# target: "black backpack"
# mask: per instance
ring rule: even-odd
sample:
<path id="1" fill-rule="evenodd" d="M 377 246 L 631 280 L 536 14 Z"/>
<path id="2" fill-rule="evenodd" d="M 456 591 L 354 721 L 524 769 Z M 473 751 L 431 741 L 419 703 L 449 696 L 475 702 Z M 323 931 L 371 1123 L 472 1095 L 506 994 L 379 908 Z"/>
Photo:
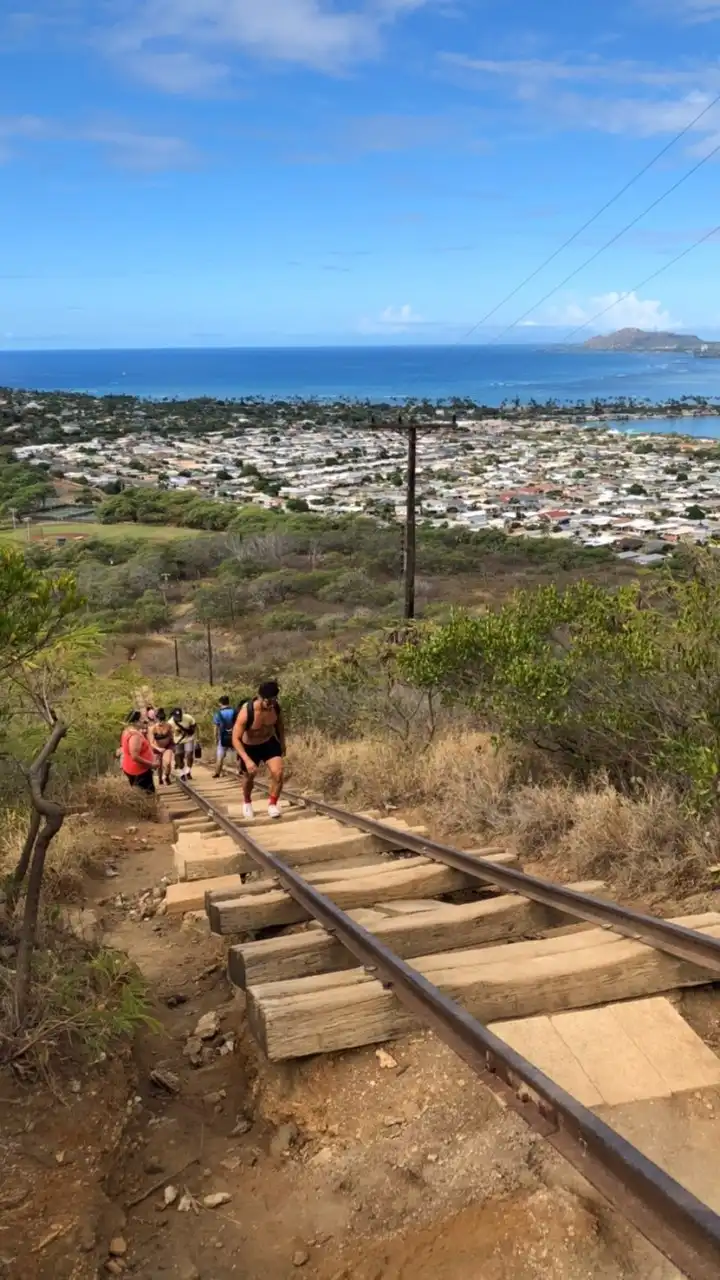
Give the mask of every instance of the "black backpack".
<path id="1" fill-rule="evenodd" d="M 235 716 L 236 721 L 238 716 L 243 709 L 247 709 L 247 719 L 246 730 L 250 730 L 254 723 L 254 705 L 255 697 L 240 703 L 236 709 Z M 276 712 L 280 715 L 281 708 L 278 700 L 276 698 L 274 701 Z"/>

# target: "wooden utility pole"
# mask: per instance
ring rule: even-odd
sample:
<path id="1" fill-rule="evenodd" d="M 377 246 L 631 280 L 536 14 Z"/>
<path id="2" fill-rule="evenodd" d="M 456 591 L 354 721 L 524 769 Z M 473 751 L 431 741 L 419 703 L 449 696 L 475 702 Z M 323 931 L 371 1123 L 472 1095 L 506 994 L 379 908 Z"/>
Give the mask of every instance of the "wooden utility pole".
<path id="1" fill-rule="evenodd" d="M 416 538 L 416 468 L 417 446 L 417 427 L 415 422 L 411 421 L 408 426 L 408 445 L 406 491 L 406 510 L 404 548 L 404 618 L 409 621 L 415 617 Z"/>
<path id="2" fill-rule="evenodd" d="M 174 646 L 174 650 L 175 672 L 176 677 L 180 676 L 179 654 L 177 637 L 176 636 L 173 638 Z"/>
<path id="3" fill-rule="evenodd" d="M 207 648 L 208 670 L 209 687 L 213 687 L 214 683 L 213 662 L 213 656 L 212 639 L 210 623 L 208 621 L 207 628 Z"/>

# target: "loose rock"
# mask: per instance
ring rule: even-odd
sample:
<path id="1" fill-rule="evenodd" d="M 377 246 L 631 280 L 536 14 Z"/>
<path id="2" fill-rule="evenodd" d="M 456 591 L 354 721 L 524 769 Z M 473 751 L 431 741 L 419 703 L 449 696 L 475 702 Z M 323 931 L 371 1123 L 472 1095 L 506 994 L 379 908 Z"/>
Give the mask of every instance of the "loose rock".
<path id="1" fill-rule="evenodd" d="M 180 1089 L 180 1080 L 176 1073 L 164 1067 L 157 1067 L 151 1071 L 150 1078 L 153 1083 L 170 1093 L 175 1094 L 179 1093 Z"/>
<path id="2" fill-rule="evenodd" d="M 385 1050 L 379 1047 L 376 1051 L 376 1057 L 378 1060 L 380 1067 L 388 1069 L 396 1068 L 398 1064 L 394 1057 Z"/>
<path id="3" fill-rule="evenodd" d="M 195 1036 L 191 1036 L 187 1041 L 183 1049 L 183 1056 L 189 1059 L 190 1063 L 194 1066 L 201 1066 L 203 1059 L 203 1044 L 201 1040 Z"/>
<path id="4" fill-rule="evenodd" d="M 211 1011 L 201 1016 L 192 1035 L 204 1041 L 214 1038 L 218 1033 L 220 1029 L 220 1018 L 217 1012 Z"/>
<path id="5" fill-rule="evenodd" d="M 299 1268 L 306 1265 L 309 1260 L 309 1253 L 305 1250 L 299 1250 L 294 1253 L 292 1260 L 292 1265 Z"/>
<path id="6" fill-rule="evenodd" d="M 122 1257 L 127 1251 L 127 1243 L 123 1237 L 118 1236 L 112 1239 L 109 1246 L 109 1252 L 112 1257 Z"/>
<path id="7" fill-rule="evenodd" d="M 243 1136 L 249 1132 L 252 1126 L 252 1122 L 245 1116 L 239 1116 L 236 1121 L 235 1125 L 229 1135 L 231 1137 L 239 1137 Z"/>
<path id="8" fill-rule="evenodd" d="M 217 1208 L 229 1202 L 231 1198 L 230 1194 L 225 1192 L 217 1192 L 204 1196 L 202 1202 L 204 1207 L 210 1209 Z"/>
<path id="9" fill-rule="evenodd" d="M 277 1129 L 270 1142 L 270 1154 L 276 1158 L 287 1153 L 298 1138 L 298 1127 L 292 1122 L 280 1125 Z"/>

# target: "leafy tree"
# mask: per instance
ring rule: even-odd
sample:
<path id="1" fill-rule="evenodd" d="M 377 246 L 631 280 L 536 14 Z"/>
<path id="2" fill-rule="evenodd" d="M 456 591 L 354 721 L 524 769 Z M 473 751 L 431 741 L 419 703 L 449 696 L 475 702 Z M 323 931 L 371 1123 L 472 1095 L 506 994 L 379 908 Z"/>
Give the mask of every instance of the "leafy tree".
<path id="1" fill-rule="evenodd" d="M 26 1017 L 46 852 L 65 819 L 65 810 L 46 794 L 53 756 L 68 732 L 68 725 L 56 715 L 53 706 L 55 692 L 64 684 L 75 660 L 92 646 L 96 632 L 83 625 L 80 615 L 84 602 L 71 575 L 48 576 L 28 564 L 17 550 L 0 551 L 0 719 L 4 725 L 6 750 L 8 722 L 12 716 L 22 716 L 33 710 L 46 725 L 46 740 L 25 772 L 33 812 L 22 854 L 9 886 L 8 899 L 12 907 L 26 878 L 27 883 L 17 962 L 15 999 L 17 1025 Z"/>

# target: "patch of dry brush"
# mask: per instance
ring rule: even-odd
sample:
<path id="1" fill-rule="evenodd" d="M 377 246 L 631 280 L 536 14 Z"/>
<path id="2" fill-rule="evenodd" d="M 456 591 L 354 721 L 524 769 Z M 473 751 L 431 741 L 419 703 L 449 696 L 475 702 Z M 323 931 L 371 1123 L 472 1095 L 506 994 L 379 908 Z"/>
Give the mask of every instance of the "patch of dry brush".
<path id="1" fill-rule="evenodd" d="M 617 895 L 646 899 L 677 898 L 711 889 L 710 867 L 717 859 L 720 825 L 719 820 L 690 818 L 669 788 L 644 784 L 631 796 L 621 793 L 600 775 L 583 787 L 552 774 L 545 759 L 509 748 L 497 749 L 487 734 L 451 730 L 439 736 L 429 747 L 384 736 L 340 742 L 316 733 L 291 742 L 292 785 L 353 807 L 399 807 L 426 822 L 432 832 L 468 846 L 499 841 L 516 850 L 525 865 L 536 864 L 540 873 L 562 880 L 603 879 Z"/>

